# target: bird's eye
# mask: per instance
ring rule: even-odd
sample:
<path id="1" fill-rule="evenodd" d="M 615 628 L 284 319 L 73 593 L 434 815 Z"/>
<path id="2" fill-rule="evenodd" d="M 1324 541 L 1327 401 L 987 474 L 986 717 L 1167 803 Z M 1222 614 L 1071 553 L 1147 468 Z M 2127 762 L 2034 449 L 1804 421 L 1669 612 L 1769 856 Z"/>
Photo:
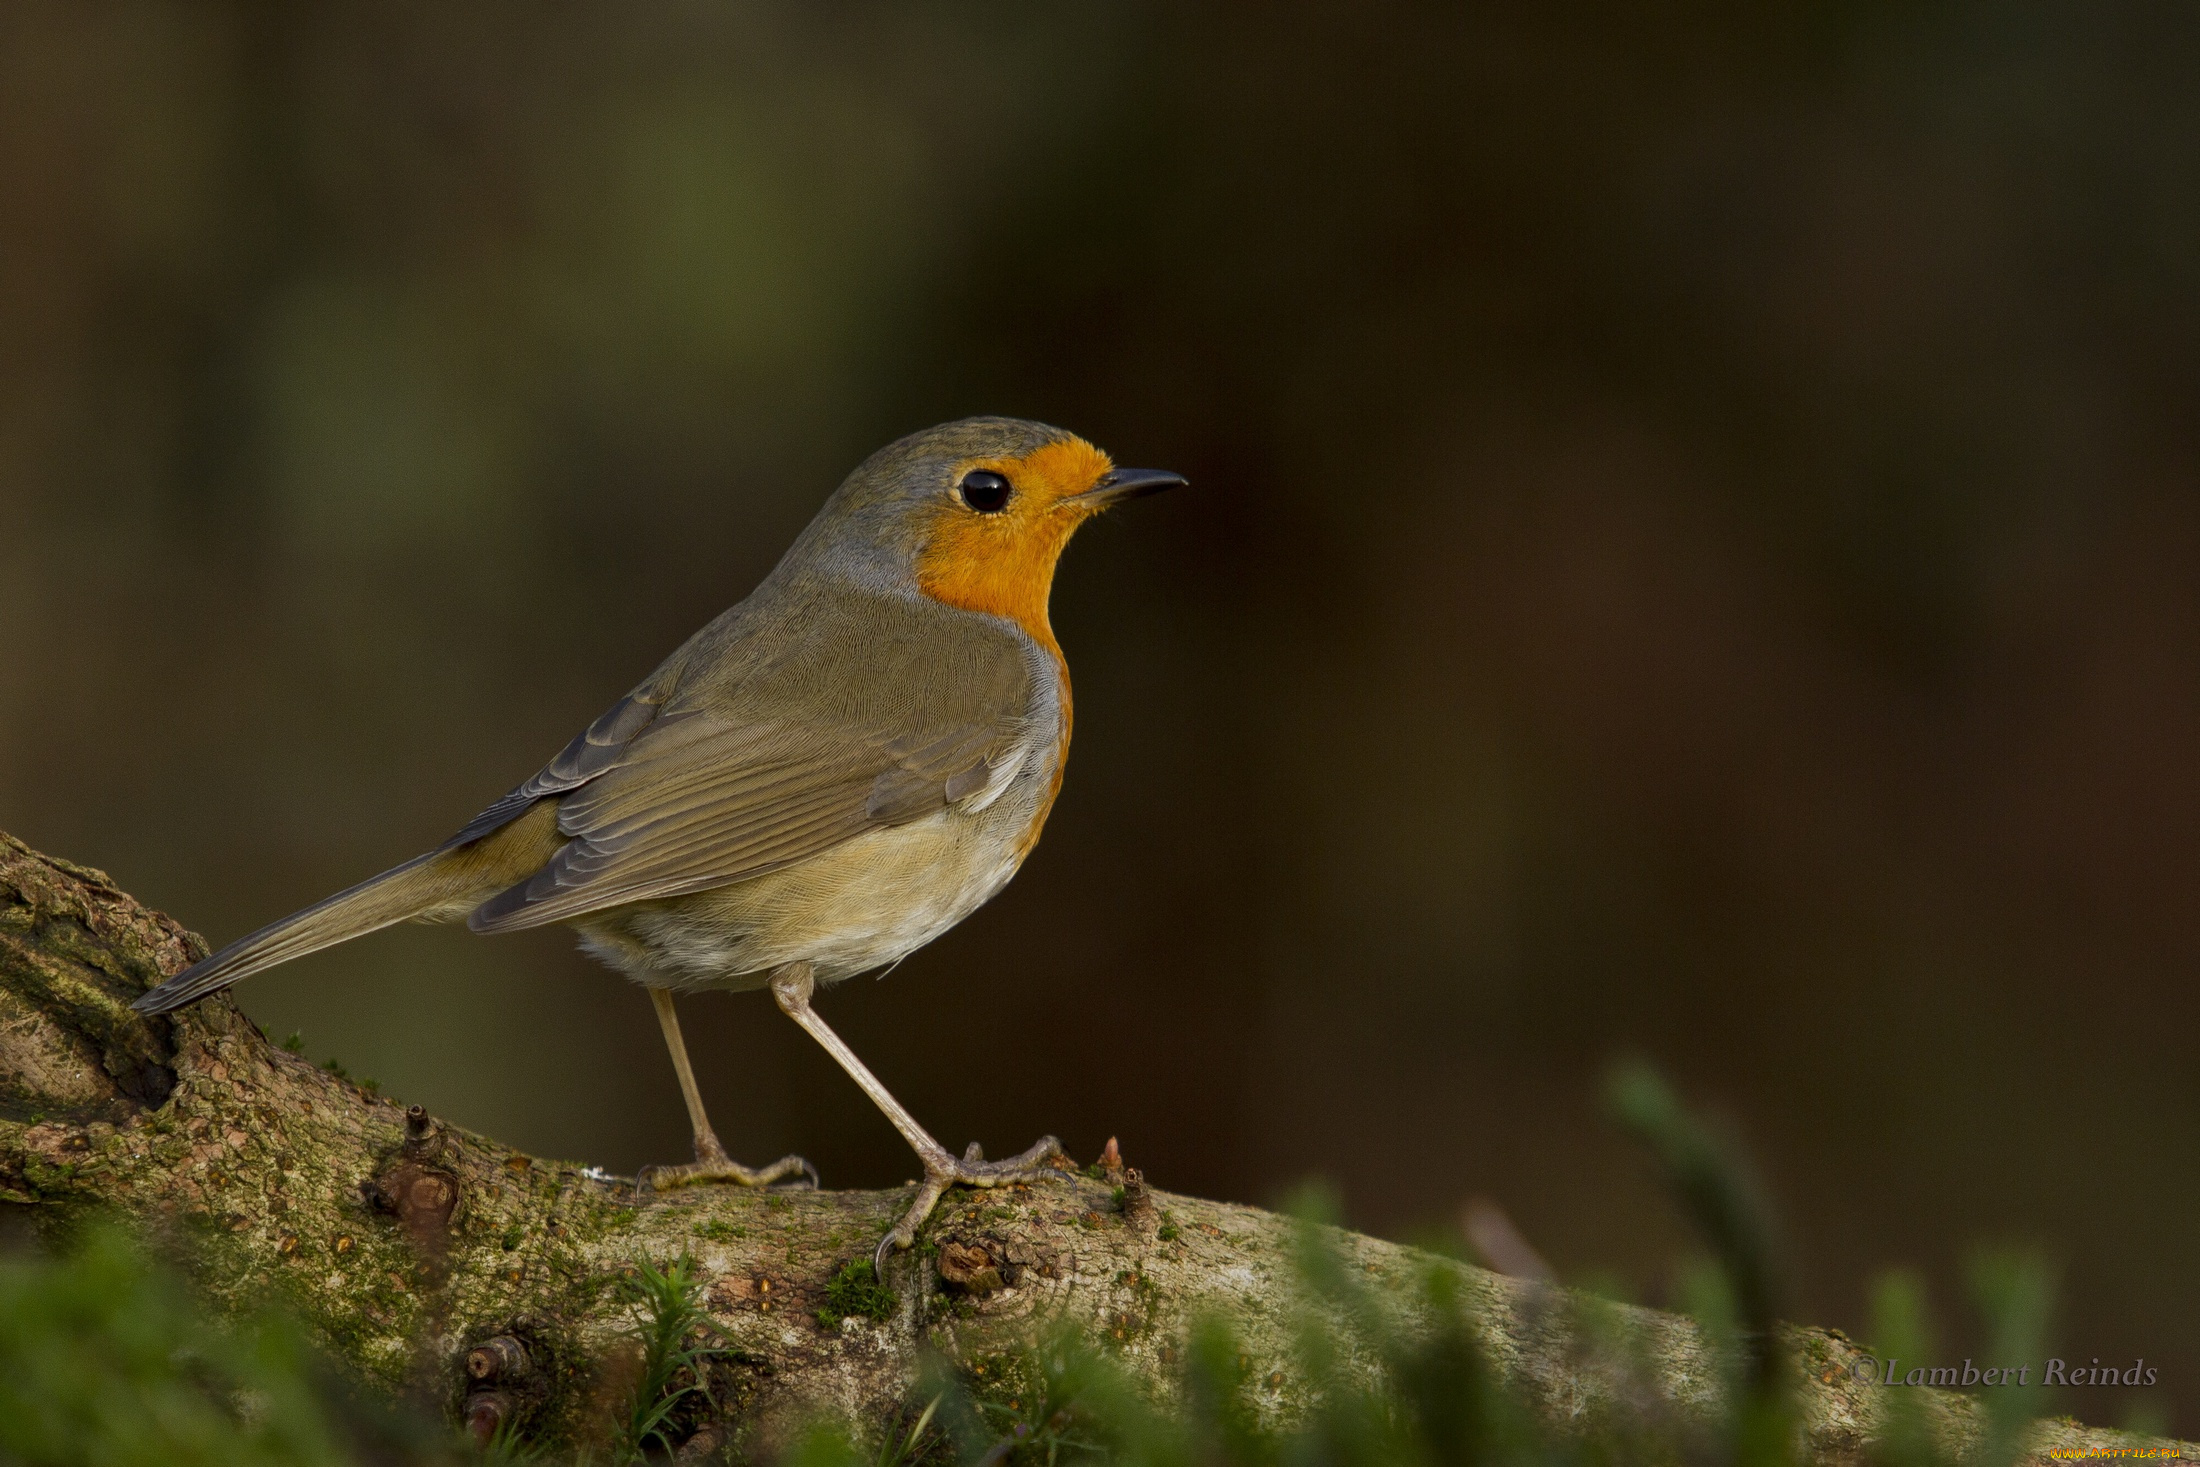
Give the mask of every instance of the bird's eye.
<path id="1" fill-rule="evenodd" d="M 999 513 L 1004 509 L 1011 495 L 1012 487 L 1004 476 L 996 472 L 984 470 L 975 470 L 964 476 L 959 488 L 960 496 L 966 505 L 977 512 L 988 514 Z"/>

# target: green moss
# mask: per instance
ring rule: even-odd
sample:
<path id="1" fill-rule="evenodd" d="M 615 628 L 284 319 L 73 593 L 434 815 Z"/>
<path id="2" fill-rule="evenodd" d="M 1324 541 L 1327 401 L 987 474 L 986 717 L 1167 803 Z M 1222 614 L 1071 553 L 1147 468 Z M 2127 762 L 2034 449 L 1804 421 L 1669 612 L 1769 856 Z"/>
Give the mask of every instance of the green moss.
<path id="1" fill-rule="evenodd" d="M 842 1265 L 826 1285 L 826 1304 L 816 1312 L 819 1323 L 827 1329 L 837 1329 L 845 1317 L 863 1317 L 881 1323 L 892 1317 L 897 1300 L 895 1294 L 878 1281 L 871 1262 L 865 1260 L 854 1260 Z"/>
<path id="2" fill-rule="evenodd" d="M 702 1224 L 696 1230 L 697 1236 L 711 1241 L 728 1242 L 745 1239 L 747 1235 L 747 1229 L 720 1219 L 713 1219 Z"/>

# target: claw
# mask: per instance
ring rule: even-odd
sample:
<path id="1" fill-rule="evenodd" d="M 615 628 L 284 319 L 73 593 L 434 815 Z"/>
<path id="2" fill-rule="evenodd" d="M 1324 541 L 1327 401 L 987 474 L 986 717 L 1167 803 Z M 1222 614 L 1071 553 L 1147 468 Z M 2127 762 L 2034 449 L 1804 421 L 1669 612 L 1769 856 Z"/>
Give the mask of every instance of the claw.
<path id="1" fill-rule="evenodd" d="M 717 1182 L 756 1187 L 769 1187 L 792 1175 L 799 1174 L 802 1180 L 789 1184 L 784 1190 L 817 1189 L 822 1183 L 815 1166 L 799 1155 L 790 1155 L 761 1168 L 749 1168 L 724 1157 L 722 1153 L 687 1164 L 646 1167 L 637 1175 L 637 1191 L 645 1184 L 653 1191 L 659 1192 L 682 1186 Z"/>
<path id="2" fill-rule="evenodd" d="M 999 1162 L 984 1162 L 979 1144 L 972 1142 L 959 1162 L 943 1151 L 924 1157 L 925 1175 L 907 1212 L 881 1242 L 874 1256 L 874 1275 L 883 1284 L 886 1264 L 893 1252 L 910 1248 L 918 1231 L 949 1187 L 958 1184 L 984 1188 L 1031 1179 L 1052 1172 L 1047 1163 L 1064 1154 L 1059 1140 L 1048 1135 L 1018 1156 Z"/>

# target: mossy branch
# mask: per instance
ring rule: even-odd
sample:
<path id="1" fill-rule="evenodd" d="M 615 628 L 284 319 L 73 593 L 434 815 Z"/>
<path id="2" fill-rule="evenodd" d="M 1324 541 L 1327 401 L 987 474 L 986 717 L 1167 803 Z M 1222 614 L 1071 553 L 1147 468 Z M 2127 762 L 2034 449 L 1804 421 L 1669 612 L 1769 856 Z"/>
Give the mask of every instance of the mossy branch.
<path id="1" fill-rule="evenodd" d="M 127 1002 L 207 951 L 203 940 L 129 898 L 101 873 L 45 857 L 0 834 L 0 1202 L 54 1230 L 93 1211 L 122 1212 L 168 1241 L 211 1297 L 245 1314 L 279 1298 L 358 1377 L 434 1404 L 484 1438 L 566 1447 L 611 1441 L 627 1421 L 646 1361 L 630 1319 L 635 1286 L 685 1258 L 711 1347 L 684 1358 L 695 1385 L 650 1431 L 690 1443 L 784 1441 L 822 1411 L 864 1432 L 894 1420 L 939 1361 L 982 1388 L 1065 1324 L 1099 1342 L 1158 1401 L 1174 1399 L 1209 1320 L 1228 1324 L 1257 1414 L 1288 1423 L 1311 1401 L 1304 1321 L 1338 1309 L 1296 1262 L 1303 1225 L 1267 1211 L 1154 1192 L 1121 1165 L 994 1193 L 954 1193 L 882 1291 L 859 1266 L 906 1203 L 902 1191 L 769 1193 L 701 1187 L 654 1197 L 570 1163 L 534 1158 L 371 1093 L 272 1044 L 222 996 L 161 1020 L 135 1017 Z M 1723 1419 L 1730 1365 L 1688 1318 L 1588 1299 L 1329 1229 L 1329 1255 L 1401 1328 L 1430 1330 L 1428 1270 L 1438 1268 L 1501 1387 L 1559 1430 L 1636 1416 L 1686 1430 Z M 1864 1352 L 1835 1331 L 1782 1329 L 1804 1456 L 1831 1463 L 1873 1456 L 1892 1393 L 1863 1385 L 1851 1368 Z M 1971 1397 L 1904 1390 L 1951 1449 L 1979 1441 L 1989 1423 Z M 2134 1446 L 2137 1439 L 2064 1421 L 2032 1426 L 2024 1450 Z M 1342 1316 L 1320 1368 L 1331 1379 L 1375 1366 L 1349 1347 L 1354 1322 Z"/>

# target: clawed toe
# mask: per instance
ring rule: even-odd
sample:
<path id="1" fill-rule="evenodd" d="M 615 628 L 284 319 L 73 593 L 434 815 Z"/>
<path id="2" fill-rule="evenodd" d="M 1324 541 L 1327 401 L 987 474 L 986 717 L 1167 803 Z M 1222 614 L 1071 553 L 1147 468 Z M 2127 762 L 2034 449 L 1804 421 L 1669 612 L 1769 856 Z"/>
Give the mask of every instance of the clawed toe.
<path id="1" fill-rule="evenodd" d="M 1024 1180 L 1047 1170 L 1049 1161 L 1065 1154 L 1057 1138 L 1047 1136 L 1017 1156 L 998 1162 L 985 1162 L 979 1143 L 971 1143 L 961 1160 L 950 1163 L 952 1170 L 946 1174 L 949 1184 L 958 1183 L 981 1187 L 993 1186 L 1008 1181 Z"/>
<path id="2" fill-rule="evenodd" d="M 782 1185 L 782 1190 L 815 1189 L 821 1185 L 817 1169 L 802 1156 L 790 1155 L 762 1168 L 750 1168 L 719 1155 L 680 1165 L 668 1165 L 645 1168 L 637 1177 L 637 1183 L 659 1192 L 688 1185 L 719 1183 L 756 1187 Z"/>
<path id="3" fill-rule="evenodd" d="M 1017 1156 L 997 1162 L 985 1162 L 979 1143 L 972 1142 L 960 1160 L 944 1159 L 943 1166 L 927 1168 L 928 1177 L 946 1186 L 960 1184 L 983 1188 L 1031 1178 L 1049 1170 L 1048 1162 L 1065 1154 L 1057 1138 L 1047 1136 Z"/>
<path id="4" fill-rule="evenodd" d="M 963 1185 L 984 1188 L 1030 1179 L 1051 1172 L 1050 1162 L 1065 1154 L 1059 1141 L 1050 1135 L 1017 1156 L 998 1162 L 984 1162 L 980 1145 L 973 1141 L 959 1161 L 943 1151 L 925 1159 L 926 1175 L 909 1210 L 881 1242 L 874 1256 L 874 1271 L 883 1282 L 887 1262 L 892 1253 L 912 1247 L 917 1232 L 950 1186 Z"/>

